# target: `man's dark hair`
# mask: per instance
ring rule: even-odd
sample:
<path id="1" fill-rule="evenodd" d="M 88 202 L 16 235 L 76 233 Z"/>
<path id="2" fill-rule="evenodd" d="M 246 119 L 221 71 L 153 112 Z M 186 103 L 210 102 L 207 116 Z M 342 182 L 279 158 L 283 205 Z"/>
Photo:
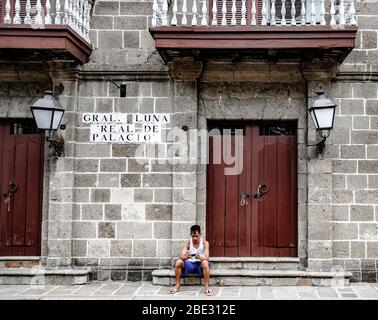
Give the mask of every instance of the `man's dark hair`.
<path id="1" fill-rule="evenodd" d="M 197 231 L 199 232 L 197 233 L 201 233 L 201 229 L 199 225 L 195 225 L 191 226 L 190 232 L 191 234 Z"/>

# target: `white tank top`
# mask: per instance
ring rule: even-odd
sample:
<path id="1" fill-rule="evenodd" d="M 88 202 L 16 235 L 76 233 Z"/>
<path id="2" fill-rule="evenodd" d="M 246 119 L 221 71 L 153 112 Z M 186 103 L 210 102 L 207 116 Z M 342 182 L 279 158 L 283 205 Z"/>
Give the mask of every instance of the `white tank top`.
<path id="1" fill-rule="evenodd" d="M 192 254 L 197 254 L 201 256 L 203 256 L 205 255 L 205 251 L 203 243 L 203 240 L 201 236 L 199 247 L 197 248 L 194 247 L 193 243 L 191 238 L 190 237 L 189 255 Z M 192 257 L 187 260 L 192 261 L 200 261 L 200 260 L 195 258 L 195 256 Z"/>

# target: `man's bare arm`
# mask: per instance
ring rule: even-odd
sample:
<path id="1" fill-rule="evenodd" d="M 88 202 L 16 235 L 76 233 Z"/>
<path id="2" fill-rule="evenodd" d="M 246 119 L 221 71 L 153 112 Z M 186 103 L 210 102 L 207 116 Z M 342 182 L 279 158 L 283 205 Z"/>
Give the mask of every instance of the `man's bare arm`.
<path id="1" fill-rule="evenodd" d="M 196 257 L 202 261 L 210 259 L 209 258 L 209 245 L 208 241 L 205 241 L 204 256 L 198 256 Z"/>
<path id="2" fill-rule="evenodd" d="M 183 245 L 182 250 L 179 256 L 180 259 L 185 260 L 189 258 L 188 253 L 188 240 L 185 240 Z"/>

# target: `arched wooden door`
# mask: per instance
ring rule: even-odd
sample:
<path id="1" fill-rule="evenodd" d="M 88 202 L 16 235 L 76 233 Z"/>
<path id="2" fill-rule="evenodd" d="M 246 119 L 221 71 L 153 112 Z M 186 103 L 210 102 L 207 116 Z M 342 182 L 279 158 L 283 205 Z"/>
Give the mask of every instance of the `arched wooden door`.
<path id="1" fill-rule="evenodd" d="M 221 142 L 221 148 L 217 147 L 223 154 L 225 135 L 221 135 L 221 141 L 210 137 L 209 150 L 209 163 L 207 169 L 207 238 L 210 242 L 211 256 L 284 256 L 288 257 L 297 255 L 297 151 L 296 124 L 291 122 L 286 123 L 228 124 L 210 124 L 221 130 L 225 128 L 243 129 L 243 146 L 242 171 L 236 175 L 225 175 L 225 168 L 230 167 L 228 163 L 214 161 L 214 147 Z M 234 153 L 236 148 L 232 145 L 232 149 Z"/>
<path id="2" fill-rule="evenodd" d="M 0 170 L 1 174 L 0 179 L 1 194 L 0 211 L 0 256 L 34 256 L 40 254 L 40 239 L 42 192 L 43 144 L 43 137 L 39 132 L 37 134 L 32 121 L 27 120 L 21 121 L 12 121 L 0 120 Z"/>

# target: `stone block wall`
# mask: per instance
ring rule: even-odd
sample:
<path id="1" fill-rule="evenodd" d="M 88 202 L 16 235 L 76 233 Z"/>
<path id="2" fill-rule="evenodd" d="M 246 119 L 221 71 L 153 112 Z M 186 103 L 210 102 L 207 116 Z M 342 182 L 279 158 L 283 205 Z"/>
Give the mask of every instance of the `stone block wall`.
<path id="1" fill-rule="evenodd" d="M 163 112 L 171 114 L 171 123 L 166 124 L 166 130 L 173 126 L 173 106 L 170 98 L 171 86 L 170 82 L 125 82 L 127 87 L 127 97 L 120 99 L 118 90 L 111 82 L 81 81 L 78 88 L 78 108 L 76 114 L 76 134 L 74 168 L 74 202 L 75 210 L 72 220 L 72 255 L 76 266 L 102 266 L 98 272 L 93 272 L 93 279 L 104 280 L 126 280 L 149 279 L 151 269 L 171 264 L 172 206 L 173 166 L 166 162 L 170 150 L 169 143 L 163 138 L 162 144 L 125 144 L 91 143 L 89 125 L 82 123 L 83 112 L 159 113 Z M 147 270 L 143 275 L 141 269 Z M 128 274 L 125 269 L 131 270 Z"/>
<path id="2" fill-rule="evenodd" d="M 332 190 L 331 194 L 332 200 L 333 224 L 333 263 L 342 265 L 353 272 L 357 280 L 370 281 L 377 281 L 378 236 L 378 128 L 376 124 L 378 120 L 378 83 L 374 81 L 350 81 L 346 82 L 335 82 L 333 86 L 335 90 L 334 97 L 338 105 L 335 123 L 336 130 L 331 134 L 331 140 L 333 144 L 332 167 Z"/>

